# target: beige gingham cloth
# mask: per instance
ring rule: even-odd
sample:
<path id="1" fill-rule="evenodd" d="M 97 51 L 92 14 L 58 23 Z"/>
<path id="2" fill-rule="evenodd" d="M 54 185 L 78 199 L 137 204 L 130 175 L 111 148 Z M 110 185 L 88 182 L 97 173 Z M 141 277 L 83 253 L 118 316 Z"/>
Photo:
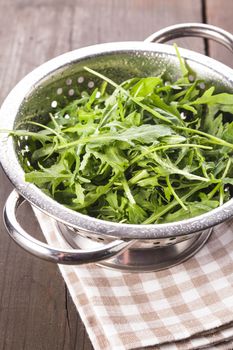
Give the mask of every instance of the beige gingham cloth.
<path id="1" fill-rule="evenodd" d="M 145 273 L 122 273 L 118 271 L 109 270 L 92 264 L 83 266 L 59 266 L 73 300 L 84 323 L 95 350 L 112 350 L 141 349 L 146 348 L 160 350 L 179 350 L 200 349 L 233 350 L 233 219 L 216 227 L 208 242 L 194 257 L 179 265 L 159 272 Z M 58 247 L 67 247 L 63 239 L 58 235 L 54 221 L 40 212 L 36 211 L 42 230 L 48 242 Z"/>

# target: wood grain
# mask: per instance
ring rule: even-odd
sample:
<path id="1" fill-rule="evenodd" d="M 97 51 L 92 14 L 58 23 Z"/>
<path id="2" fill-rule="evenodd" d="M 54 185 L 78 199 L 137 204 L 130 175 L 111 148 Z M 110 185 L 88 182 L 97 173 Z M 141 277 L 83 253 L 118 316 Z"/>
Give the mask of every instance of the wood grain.
<path id="1" fill-rule="evenodd" d="M 165 26 L 180 22 L 202 22 L 201 1 L 183 0 L 80 0 L 76 1 L 72 0 L 0 0 L 0 11 L 1 15 L 0 28 L 0 80 L 1 84 L 0 97 L 0 103 L 17 81 L 38 65 L 55 56 L 69 50 L 101 42 L 128 40 L 142 40 L 155 31 Z M 91 350 L 92 346 L 56 266 L 40 260 L 31 256 L 18 247 L 8 238 L 3 225 L 2 218 L 0 218 L 0 350 L 56 350 Z M 21 211 L 21 221 L 27 224 L 27 229 L 39 238 L 40 232 L 29 208 L 24 207 Z M 1 212 L 6 199 L 12 187 L 1 170 L 0 172 L 0 210 Z M 190 39 L 186 38 L 177 44 L 199 51 L 203 51 L 203 42 L 199 39 Z"/>
<path id="2" fill-rule="evenodd" d="M 80 0 L 78 6 L 75 6 L 74 12 L 72 38 L 72 48 L 104 42 L 132 40 L 143 40 L 154 32 L 164 27 L 177 23 L 194 21 L 198 22 L 202 22 L 201 9 L 201 1 L 183 0 L 178 1 L 150 0 L 113 0 L 109 1 L 103 0 L 89 0 L 87 5 L 86 0 Z M 194 48 L 201 51 L 203 47 L 202 41 L 198 39 L 186 39 L 181 40 L 182 45 L 189 48 Z"/>
<path id="3" fill-rule="evenodd" d="M 0 225 L 1 231 L 0 244 L 0 349 L 70 349 L 70 337 L 67 306 L 66 288 L 56 266 L 32 257 L 14 244 L 6 235 L 1 218 Z M 1 101 L 20 78 L 37 66 L 52 57 L 70 49 L 69 37 L 70 33 L 69 22 L 72 12 L 71 7 L 64 6 L 60 7 L 32 6 L 24 6 L 4 4 L 0 12 L 6 14 L 1 18 L 0 31 L 0 45 L 2 49 L 0 53 L 0 70 L 1 84 L 0 97 Z M 22 222 L 27 222 L 28 231 L 39 236 L 39 229 L 28 207 L 21 212 Z M 1 203 L 0 210 L 2 213 L 3 205 L 11 187 L 1 171 L 0 179 Z M 57 19 L 60 15 L 67 19 L 59 25 L 59 32 L 57 29 Z M 76 327 L 82 326 L 79 318 L 76 319 Z M 9 18 L 13 19 L 9 27 Z"/>
<path id="4" fill-rule="evenodd" d="M 232 19 L 233 11 L 233 0 L 206 0 L 206 15 L 208 23 L 213 25 L 218 26 L 223 29 L 228 31 L 233 34 L 233 23 Z M 233 68 L 233 53 L 221 45 L 212 41 L 211 40 L 209 44 L 210 50 L 210 55 L 214 58 L 220 61 Z"/>

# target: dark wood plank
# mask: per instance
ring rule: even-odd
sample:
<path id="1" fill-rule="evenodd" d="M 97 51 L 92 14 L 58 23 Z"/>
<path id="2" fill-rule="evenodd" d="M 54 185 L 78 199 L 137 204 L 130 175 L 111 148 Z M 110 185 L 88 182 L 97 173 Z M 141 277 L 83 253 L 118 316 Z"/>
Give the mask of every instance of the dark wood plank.
<path id="1" fill-rule="evenodd" d="M 56 266 L 32 257 L 17 246 L 6 236 L 1 216 L 0 223 L 0 317 L 0 349 L 70 349 L 70 339 L 67 316 L 66 288 Z M 0 44 L 1 48 L 0 55 L 0 75 L 1 79 L 0 100 L 2 101 L 4 97 L 20 78 L 35 67 L 51 57 L 70 49 L 69 38 L 69 22 L 60 23 L 60 33 L 54 29 L 57 25 L 57 19 L 59 15 L 63 16 L 68 19 L 72 11 L 67 7 L 46 9 L 46 7 L 18 6 L 10 6 L 6 3 L 0 7 L 1 18 L 0 29 Z M 21 211 L 22 222 L 27 222 L 27 228 L 35 234 L 39 236 L 39 229 L 28 207 Z M 4 201 L 12 188 L 1 170 L 0 177 L 0 212 L 2 212 Z M 81 322 L 77 319 L 76 326 Z"/>
<path id="2" fill-rule="evenodd" d="M 7 237 L 3 227 L 2 217 L 0 220 L 1 235 L 0 242 L 0 311 L 0 349 L 30 349 L 35 348 L 35 343 L 41 344 L 38 348 L 50 349 L 54 346 L 58 349 L 63 349 L 64 344 L 64 340 L 69 341 L 66 335 L 68 330 L 66 314 L 67 315 L 64 283 L 56 267 L 50 264 L 38 260 L 21 250 Z M 22 222 L 27 222 L 26 228 L 33 229 L 34 236 L 39 236 L 39 230 L 29 207 L 20 212 Z M 1 202 L 0 209 L 2 213 L 2 206 L 6 198 L 11 187 L 1 171 L 0 177 L 1 189 Z M 60 334 L 63 336 L 54 338 L 50 334 Z"/>
<path id="3" fill-rule="evenodd" d="M 74 10 L 72 38 L 72 47 L 76 48 L 83 46 L 104 42 L 131 40 L 143 40 L 154 32 L 160 29 L 173 24 L 185 22 L 202 22 L 201 1 L 183 0 L 178 1 L 162 0 L 109 0 L 88 0 L 88 6 L 86 0 L 79 0 Z M 192 38 L 191 40 L 186 38 L 181 41 L 184 46 L 188 48 L 194 48 L 201 51 L 203 48 L 203 44 L 201 40 Z"/>
<path id="4" fill-rule="evenodd" d="M 214 25 L 221 27 L 223 29 L 228 31 L 233 34 L 233 23 L 232 19 L 233 9 L 233 0 L 206 0 L 206 15 L 208 23 Z M 214 42 L 210 41 L 209 45 L 210 49 L 210 55 L 214 58 L 224 63 L 233 68 L 233 53 L 221 45 Z"/>
<path id="5" fill-rule="evenodd" d="M 58 0 L 0 0 L 0 11 L 1 15 L 0 30 L 0 78 L 1 83 L 0 96 L 0 102 L 20 78 L 35 67 L 47 60 L 66 51 L 84 46 L 101 42 L 128 40 L 142 40 L 155 31 L 165 26 L 180 22 L 194 21 L 201 22 L 201 1 L 183 0 L 89 0 L 68 1 Z M 93 349 L 76 310 L 65 288 L 64 283 L 58 272 L 57 267 L 32 257 L 14 244 L 6 235 L 2 220 L 0 220 L 0 350 L 13 350 L 17 349 L 36 350 L 68 349 L 87 350 Z M 1 170 L 0 175 L 0 212 L 12 187 Z M 24 208 L 21 213 L 22 221 L 27 221 L 27 228 L 37 236 L 41 234 L 28 208 Z M 202 51 L 204 43 L 199 39 L 184 39 L 179 45 Z"/>

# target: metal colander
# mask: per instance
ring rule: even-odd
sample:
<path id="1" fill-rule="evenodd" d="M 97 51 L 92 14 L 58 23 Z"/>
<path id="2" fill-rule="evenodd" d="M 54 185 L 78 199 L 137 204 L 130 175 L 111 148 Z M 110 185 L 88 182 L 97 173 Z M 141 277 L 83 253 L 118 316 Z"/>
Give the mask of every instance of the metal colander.
<path id="1" fill-rule="evenodd" d="M 131 271 L 146 271 L 157 270 L 171 266 L 183 261 L 195 253 L 207 240 L 211 232 L 211 228 L 232 216 L 233 212 L 233 199 L 220 207 L 200 216 L 190 219 L 168 224 L 141 225 L 123 224 L 104 221 L 75 212 L 61 205 L 46 195 L 35 186 L 24 181 L 24 172 L 18 160 L 18 153 L 25 149 L 25 139 L 19 140 L 17 146 L 7 133 L 0 136 L 0 158 L 3 168 L 15 187 L 8 199 L 4 211 L 5 224 L 10 235 L 21 246 L 33 254 L 50 261 L 66 264 L 78 264 L 101 261 L 106 266 Z M 233 39 L 232 35 L 216 27 L 199 24 L 185 24 L 171 27 L 154 34 L 144 42 L 133 42 L 113 43 L 97 45 L 69 52 L 44 64 L 25 77 L 11 92 L 3 104 L 0 113 L 0 129 L 11 130 L 26 118 L 37 116 L 42 117 L 58 107 L 62 107 L 79 96 L 84 91 L 91 91 L 102 82 L 82 68 L 86 66 L 100 72 L 119 83 L 126 79 L 138 76 L 142 77 L 160 75 L 163 71 L 167 76 L 168 81 L 178 79 L 179 65 L 174 48 L 168 45 L 154 44 L 149 41 L 163 41 L 186 35 L 211 37 L 233 50 Z M 68 250 L 59 250 L 38 241 L 31 237 L 19 224 L 16 217 L 17 208 L 25 199 L 46 214 L 56 219 L 59 231 L 72 248 Z M 202 55 L 188 50 L 180 49 L 180 53 L 199 77 L 216 86 L 218 91 L 224 91 L 233 92 L 233 70 L 226 66 L 214 60 Z"/>

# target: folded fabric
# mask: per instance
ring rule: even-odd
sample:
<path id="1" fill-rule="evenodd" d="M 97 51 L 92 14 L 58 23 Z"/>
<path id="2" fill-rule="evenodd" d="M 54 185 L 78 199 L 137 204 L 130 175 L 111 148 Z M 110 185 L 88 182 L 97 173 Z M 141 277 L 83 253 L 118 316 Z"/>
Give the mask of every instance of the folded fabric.
<path id="1" fill-rule="evenodd" d="M 205 350 L 224 349 L 229 350 L 233 350 L 233 322 L 215 329 L 197 334 L 187 339 L 174 343 L 165 343 L 153 349 L 164 350 Z M 148 350 L 152 350 L 152 348 L 148 348 Z"/>
<path id="2" fill-rule="evenodd" d="M 95 350 L 116 350 L 137 349 L 154 346 L 149 349 L 169 350 L 210 349 L 233 349 L 232 341 L 233 333 L 233 295 L 232 291 L 233 283 L 233 219 L 216 227 L 207 244 L 192 258 L 181 264 L 159 272 L 141 273 L 123 273 L 119 271 L 110 270 L 93 264 L 78 266 L 59 266 L 61 272 L 74 302 L 86 328 Z M 35 209 L 36 215 L 47 240 L 52 246 L 67 248 L 67 244 L 59 234 L 54 220 Z"/>

